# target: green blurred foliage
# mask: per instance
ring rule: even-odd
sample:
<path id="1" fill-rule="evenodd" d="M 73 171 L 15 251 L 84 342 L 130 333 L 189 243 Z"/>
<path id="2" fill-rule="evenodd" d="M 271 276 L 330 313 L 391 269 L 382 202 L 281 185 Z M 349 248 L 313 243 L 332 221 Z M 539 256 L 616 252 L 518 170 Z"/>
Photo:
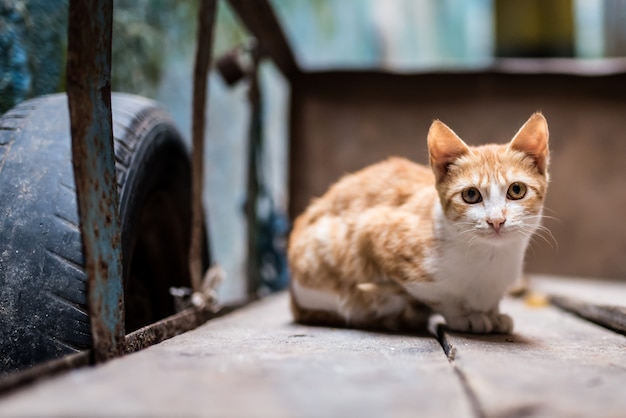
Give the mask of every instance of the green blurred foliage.
<path id="1" fill-rule="evenodd" d="M 284 16 L 296 15 L 303 9 L 309 10 L 313 13 L 309 17 L 312 21 L 311 25 L 317 28 L 320 35 L 327 39 L 333 39 L 338 33 L 340 21 L 337 17 L 333 15 L 337 9 L 330 0 L 269 0 L 275 11 Z M 369 3 L 366 1 L 362 1 L 361 7 L 368 7 Z M 303 7 L 303 1 L 308 3 Z"/>
<path id="2" fill-rule="evenodd" d="M 189 66 L 191 76 L 197 41 L 196 30 L 200 0 L 179 1 L 175 0 L 118 0 L 115 4 L 114 12 L 112 58 L 112 87 L 114 91 L 122 91 L 151 97 L 155 97 L 167 64 L 167 60 L 184 60 Z M 245 41 L 246 35 L 229 6 L 223 1 L 218 1 L 216 24 L 214 30 L 214 56 L 218 56 Z"/>
<path id="3" fill-rule="evenodd" d="M 248 37 L 247 34 L 235 13 L 225 1 L 218 1 L 218 5 L 214 35 L 213 56 L 218 57 L 236 47 L 245 43 Z"/>
<path id="4" fill-rule="evenodd" d="M 114 3 L 112 54 L 112 90 L 120 91 L 154 97 L 163 74 L 166 59 L 180 59 L 180 54 L 187 52 L 194 43 L 198 0 L 179 1 L 175 0 L 119 0 Z"/>
<path id="5" fill-rule="evenodd" d="M 112 89 L 151 97 L 156 96 L 169 60 L 183 60 L 188 67 L 191 77 L 197 41 L 196 34 L 198 9 L 201 0 L 116 0 L 114 4 L 112 50 Z M 0 114 L 23 100 L 40 95 L 65 90 L 65 65 L 67 53 L 67 32 L 68 0 L 0 0 Z M 227 2 L 219 0 L 214 37 L 214 55 L 217 56 L 246 41 L 247 36 Z"/>
<path id="6" fill-rule="evenodd" d="M 64 79 L 67 24 L 67 0 L 0 0 L 0 114 L 24 100 L 36 96 L 55 92 L 62 88 Z"/>

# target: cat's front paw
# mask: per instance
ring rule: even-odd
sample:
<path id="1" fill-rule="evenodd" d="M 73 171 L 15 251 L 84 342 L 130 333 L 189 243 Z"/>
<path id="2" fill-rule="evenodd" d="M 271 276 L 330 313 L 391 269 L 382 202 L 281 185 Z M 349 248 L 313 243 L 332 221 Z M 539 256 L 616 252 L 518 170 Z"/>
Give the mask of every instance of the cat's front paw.
<path id="1" fill-rule="evenodd" d="M 461 332 L 484 333 L 490 333 L 493 329 L 493 324 L 489 316 L 483 313 L 472 313 L 467 315 L 446 318 L 446 323 L 450 329 Z"/>
<path id="2" fill-rule="evenodd" d="M 446 322 L 449 328 L 455 331 L 477 333 L 510 333 L 513 329 L 513 322 L 510 316 L 503 314 L 490 315 L 485 313 L 476 312 L 466 315 L 446 318 Z"/>
<path id="3" fill-rule="evenodd" d="M 497 314 L 494 316 L 492 316 L 493 329 L 492 332 L 497 333 L 508 334 L 512 333 L 514 326 L 513 320 L 509 315 L 505 314 Z"/>

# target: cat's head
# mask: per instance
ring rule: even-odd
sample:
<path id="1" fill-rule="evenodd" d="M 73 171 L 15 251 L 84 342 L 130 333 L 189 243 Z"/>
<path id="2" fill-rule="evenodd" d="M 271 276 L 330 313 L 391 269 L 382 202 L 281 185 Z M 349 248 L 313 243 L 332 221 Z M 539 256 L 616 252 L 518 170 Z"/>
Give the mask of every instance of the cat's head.
<path id="1" fill-rule="evenodd" d="M 477 236 L 495 243 L 510 239 L 528 239 L 540 224 L 544 198 L 547 190 L 549 157 L 547 121 L 541 113 L 534 113 L 508 144 L 498 145 L 493 144 L 474 147 L 466 145 L 449 127 L 439 121 L 434 121 L 428 133 L 428 146 L 431 166 L 435 175 L 437 189 L 445 216 L 453 228 L 470 239 Z"/>

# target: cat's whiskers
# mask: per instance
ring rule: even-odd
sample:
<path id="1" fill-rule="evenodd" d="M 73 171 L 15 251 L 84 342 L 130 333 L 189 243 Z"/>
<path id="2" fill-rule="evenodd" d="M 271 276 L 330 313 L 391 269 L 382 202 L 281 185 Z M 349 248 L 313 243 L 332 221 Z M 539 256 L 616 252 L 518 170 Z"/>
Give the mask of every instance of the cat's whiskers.
<path id="1" fill-rule="evenodd" d="M 544 215 L 525 215 L 525 218 L 530 220 L 541 219 L 539 220 L 547 219 L 561 223 L 561 220 L 558 218 L 553 216 L 542 214 Z"/>
<path id="2" fill-rule="evenodd" d="M 464 235 L 470 233 L 474 233 L 477 229 L 476 225 L 474 222 L 462 221 L 458 221 L 460 222 L 455 222 L 452 226 L 456 229 L 459 236 Z M 465 226 L 469 226 L 461 231 L 458 227 L 462 227 Z"/>
<path id="3" fill-rule="evenodd" d="M 452 226 L 456 228 L 456 227 L 468 225 L 469 226 L 475 226 L 475 224 L 474 222 L 464 221 L 459 221 L 452 224 Z"/>
<path id="4" fill-rule="evenodd" d="M 470 251 L 473 244 L 479 237 L 478 235 L 473 235 L 475 236 L 472 236 L 468 243 L 468 248 L 467 246 L 465 257 L 465 261 L 468 261 L 468 256 Z"/>
<path id="5" fill-rule="evenodd" d="M 550 229 L 540 224 L 537 228 L 533 237 L 541 238 L 544 241 L 553 249 L 557 252 L 559 251 L 559 246 L 558 242 L 554 236 Z"/>
<path id="6" fill-rule="evenodd" d="M 474 233 L 476 232 L 476 228 L 469 228 L 459 232 L 458 233 L 459 236 L 464 235 L 470 233 Z"/>
<path id="7" fill-rule="evenodd" d="M 520 232 L 522 229 L 531 235 L 531 242 L 535 242 L 536 237 L 541 239 L 547 243 L 550 247 L 558 252 L 559 245 L 551 230 L 546 226 L 539 223 L 531 223 L 532 221 L 539 220 L 548 219 L 560 222 L 559 218 L 547 215 L 525 215 L 524 218 L 527 223 L 520 226 Z"/>
<path id="8" fill-rule="evenodd" d="M 544 206 L 543 205 L 543 210 L 546 211 L 550 212 L 556 215 L 558 215 L 558 213 L 554 210 L 548 207 Z M 559 219 L 555 217 L 549 216 L 551 218 L 556 220 L 560 220 Z M 548 216 L 546 215 L 545 215 L 543 216 Z"/>
<path id="9" fill-rule="evenodd" d="M 520 235 L 530 243 L 534 237 L 535 230 L 528 225 L 523 224 L 516 227 L 514 232 L 518 233 Z M 534 248 L 530 248 L 534 255 L 536 255 Z M 529 244 L 527 248 L 531 246 Z"/>

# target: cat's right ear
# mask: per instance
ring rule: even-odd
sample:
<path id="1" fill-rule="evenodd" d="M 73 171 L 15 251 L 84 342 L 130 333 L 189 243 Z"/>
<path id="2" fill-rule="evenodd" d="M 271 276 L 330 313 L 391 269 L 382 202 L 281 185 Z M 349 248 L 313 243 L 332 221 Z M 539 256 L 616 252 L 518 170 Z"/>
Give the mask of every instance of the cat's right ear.
<path id="1" fill-rule="evenodd" d="M 460 157 L 467 154 L 469 150 L 468 146 L 446 125 L 439 120 L 435 120 L 431 125 L 428 134 L 428 144 L 430 164 L 438 182 L 442 180 L 448 172 L 449 166 Z"/>
<path id="2" fill-rule="evenodd" d="M 549 158 L 549 151 L 548 147 L 549 135 L 547 122 L 544 116 L 539 112 L 533 114 L 521 128 L 509 144 L 510 149 L 516 150 L 528 155 L 534 159 L 537 168 L 541 174 L 546 174 Z"/>

